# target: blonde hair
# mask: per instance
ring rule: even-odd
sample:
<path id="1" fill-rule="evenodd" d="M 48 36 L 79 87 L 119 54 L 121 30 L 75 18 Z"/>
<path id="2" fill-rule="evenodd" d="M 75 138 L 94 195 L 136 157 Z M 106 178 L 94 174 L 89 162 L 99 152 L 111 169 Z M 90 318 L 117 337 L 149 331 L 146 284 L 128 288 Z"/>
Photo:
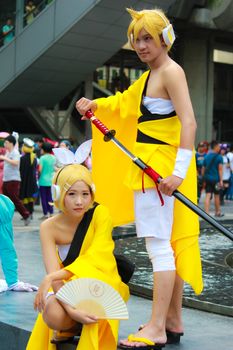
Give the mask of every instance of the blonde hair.
<path id="1" fill-rule="evenodd" d="M 24 144 L 23 143 L 22 149 L 21 149 L 23 153 L 29 153 L 30 155 L 30 162 L 32 166 L 34 160 L 36 156 L 34 152 L 34 148 L 33 146 L 31 147 L 27 146 Z"/>
<path id="2" fill-rule="evenodd" d="M 53 178 L 53 185 L 55 185 L 59 186 L 60 190 L 60 195 L 58 199 L 54 201 L 55 206 L 60 210 L 64 212 L 66 211 L 64 203 L 64 199 L 67 192 L 73 184 L 77 182 L 78 181 L 83 181 L 89 188 L 91 193 L 92 199 L 92 201 L 90 207 L 93 205 L 94 199 L 94 191 L 95 189 L 91 174 L 89 170 L 86 167 L 79 164 L 70 164 L 63 167 L 56 172 Z"/>
<path id="3" fill-rule="evenodd" d="M 158 9 L 149 10 L 145 9 L 145 10 L 138 11 L 128 8 L 126 9 L 131 16 L 132 20 L 128 28 L 127 34 L 129 42 L 134 49 L 134 41 L 138 38 L 139 34 L 142 29 L 146 30 L 152 37 L 159 48 L 161 45 L 161 37 L 163 29 L 167 27 L 170 23 L 168 19 L 162 10 Z M 170 51 L 171 45 L 166 47 Z"/>

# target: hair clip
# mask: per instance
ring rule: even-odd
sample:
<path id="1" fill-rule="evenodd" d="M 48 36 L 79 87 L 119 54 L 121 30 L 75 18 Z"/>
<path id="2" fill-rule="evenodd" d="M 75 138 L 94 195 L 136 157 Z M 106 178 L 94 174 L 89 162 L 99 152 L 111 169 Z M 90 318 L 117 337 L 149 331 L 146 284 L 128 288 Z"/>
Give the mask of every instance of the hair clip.
<path id="1" fill-rule="evenodd" d="M 132 32 L 131 31 L 130 38 L 130 44 L 133 45 L 134 40 L 134 36 Z"/>

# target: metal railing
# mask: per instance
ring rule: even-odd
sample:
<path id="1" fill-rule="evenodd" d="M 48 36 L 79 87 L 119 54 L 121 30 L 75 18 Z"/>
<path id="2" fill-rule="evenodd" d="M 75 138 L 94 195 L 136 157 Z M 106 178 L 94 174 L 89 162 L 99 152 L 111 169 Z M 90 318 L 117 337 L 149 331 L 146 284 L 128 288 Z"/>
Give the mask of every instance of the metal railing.
<path id="1" fill-rule="evenodd" d="M 7 23 L 3 24 L 1 28 L 0 39 L 0 47 L 1 47 L 10 42 L 15 36 L 16 35 L 20 33 L 20 31 L 16 30 L 17 25 L 16 24 L 17 22 L 21 24 L 19 28 L 23 29 L 25 27 L 29 25 L 34 21 L 35 17 L 39 15 L 45 8 L 53 2 L 56 0 L 43 0 L 36 4 L 34 5 L 32 0 L 32 4 L 31 9 L 27 2 L 27 4 L 24 7 L 17 11 L 12 13 L 12 14 L 7 13 L 6 16 L 6 22 L 8 18 L 12 20 L 12 28 L 5 34 L 3 34 L 3 28 Z M 13 32 L 13 36 L 11 35 Z"/>

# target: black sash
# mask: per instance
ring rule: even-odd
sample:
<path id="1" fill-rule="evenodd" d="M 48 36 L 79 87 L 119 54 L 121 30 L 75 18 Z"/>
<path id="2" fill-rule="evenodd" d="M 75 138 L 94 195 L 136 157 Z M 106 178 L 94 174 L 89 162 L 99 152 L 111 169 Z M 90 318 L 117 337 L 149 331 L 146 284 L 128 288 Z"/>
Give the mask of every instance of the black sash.
<path id="1" fill-rule="evenodd" d="M 146 93 L 147 86 L 150 74 L 149 72 L 148 77 L 147 77 L 141 98 L 140 109 L 142 115 L 138 118 L 138 124 L 145 122 L 150 121 L 160 120 L 170 118 L 176 116 L 176 112 L 174 111 L 171 112 L 167 114 L 161 114 L 151 113 L 143 103 L 143 97 Z M 152 137 L 143 133 L 142 133 L 138 128 L 137 133 L 136 141 L 140 143 L 168 145 L 169 144 L 163 141 Z"/>
<path id="2" fill-rule="evenodd" d="M 138 129 L 137 132 L 137 136 L 136 141 L 140 143 L 155 144 L 164 144 L 168 145 L 169 144 L 165 142 L 158 139 L 156 139 L 147 135 L 143 133 Z"/>
<path id="3" fill-rule="evenodd" d="M 84 239 L 87 231 L 89 227 L 91 221 L 95 210 L 98 205 L 98 203 L 94 203 L 94 207 L 90 209 L 84 214 L 83 218 L 79 224 L 77 228 L 70 246 L 69 252 L 68 252 L 67 256 L 63 262 L 62 261 L 63 266 L 67 266 L 71 264 L 79 255 L 82 245 Z"/>
<path id="4" fill-rule="evenodd" d="M 96 208 L 99 204 L 94 202 L 94 206 L 85 213 L 83 218 L 77 228 L 68 253 L 66 258 L 62 263 L 64 267 L 72 263 L 79 255 L 86 233 L 88 229 L 93 216 L 94 212 Z M 124 283 L 128 283 L 132 276 L 135 268 L 135 265 L 129 259 L 122 255 L 114 254 L 116 261 L 118 272 L 121 278 Z"/>
<path id="5" fill-rule="evenodd" d="M 139 123 L 155 120 L 161 120 L 170 118 L 176 116 L 176 112 L 174 111 L 171 112 L 167 114 L 163 114 L 151 113 L 147 108 L 145 105 L 141 104 L 140 110 L 142 114 L 138 119 L 138 124 L 141 124 Z"/>

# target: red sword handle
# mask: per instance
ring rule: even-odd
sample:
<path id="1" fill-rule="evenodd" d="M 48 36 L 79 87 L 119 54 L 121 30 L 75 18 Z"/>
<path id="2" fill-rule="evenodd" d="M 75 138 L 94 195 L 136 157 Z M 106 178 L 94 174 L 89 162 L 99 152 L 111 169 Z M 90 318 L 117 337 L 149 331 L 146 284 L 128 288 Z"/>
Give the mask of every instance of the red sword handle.
<path id="1" fill-rule="evenodd" d="M 90 110 L 88 110 L 85 114 L 86 117 L 91 120 L 92 123 L 105 135 L 104 137 L 104 141 L 109 141 L 115 136 L 116 132 L 115 130 L 109 130 L 100 120 L 95 117 L 94 113 Z"/>
<path id="2" fill-rule="evenodd" d="M 91 120 L 91 121 L 105 136 L 110 131 L 102 122 L 95 117 L 93 112 L 90 110 L 88 110 L 85 114 L 86 117 Z"/>

